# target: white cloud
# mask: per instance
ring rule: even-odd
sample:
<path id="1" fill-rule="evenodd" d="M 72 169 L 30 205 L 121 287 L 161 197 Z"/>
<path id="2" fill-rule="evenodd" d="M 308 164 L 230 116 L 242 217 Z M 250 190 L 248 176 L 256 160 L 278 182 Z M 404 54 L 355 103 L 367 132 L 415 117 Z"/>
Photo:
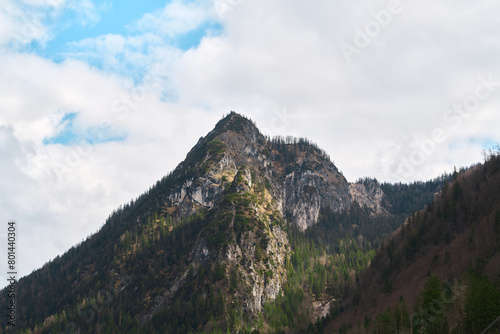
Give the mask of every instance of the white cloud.
<path id="1" fill-rule="evenodd" d="M 162 73 L 171 73 L 169 65 L 177 59 L 182 52 L 168 43 L 159 35 L 151 33 L 145 33 L 138 36 L 124 36 L 117 34 L 109 34 L 74 42 L 69 43 L 69 51 L 61 54 L 69 59 L 76 59 L 85 61 L 106 72 L 119 74 L 119 75 L 139 80 L 150 71 L 152 64 L 162 64 Z"/>
<path id="2" fill-rule="evenodd" d="M 8 0 L 0 0 L 0 45 L 6 53 L 11 50 L 20 50 L 28 48 L 33 41 L 43 45 L 54 37 L 54 31 L 61 30 L 68 26 L 76 23 L 82 25 L 88 25 L 96 23 L 100 18 L 98 13 L 99 9 L 95 7 L 91 0 L 26 0 L 22 1 Z M 61 21 L 63 15 L 70 12 L 76 14 L 71 17 L 78 22 L 67 22 Z"/>
<path id="3" fill-rule="evenodd" d="M 1 5 L 0 16 L 1 27 L 0 32 L 0 46 L 4 47 L 9 44 L 11 44 L 17 47 L 23 46 L 28 44 L 34 40 L 44 43 L 48 37 L 48 30 L 43 22 L 46 18 L 46 14 L 44 12 L 31 7 L 25 8 L 18 2 L 6 0 L 2 0 L 0 4 Z"/>
<path id="4" fill-rule="evenodd" d="M 163 8 L 152 13 L 146 13 L 138 20 L 129 25 L 129 35 L 108 34 L 69 43 L 68 51 L 61 55 L 69 58 L 83 60 L 105 71 L 116 73 L 136 79 L 140 78 L 151 64 L 162 64 L 164 72 L 171 73 L 172 69 L 164 67 L 176 61 L 182 52 L 175 44 L 188 33 L 201 29 L 205 29 L 205 34 L 210 34 L 210 24 L 216 23 L 216 17 L 213 6 L 207 1 L 195 1 L 175 0 L 170 2 Z"/>
<path id="5" fill-rule="evenodd" d="M 364 28 L 366 23 L 373 19 L 371 11 L 379 11 L 387 7 L 388 2 L 355 1 L 341 6 L 324 1 L 305 5 L 298 2 L 275 2 L 271 4 L 253 1 L 243 3 L 232 11 L 226 21 L 225 34 L 219 37 L 205 39 L 199 48 L 185 52 L 175 73 L 176 84 L 183 99 L 216 109 L 249 110 L 263 127 L 267 127 L 269 110 L 280 110 L 286 107 L 291 114 L 302 116 L 289 120 L 288 132 L 310 136 L 324 146 L 351 180 L 363 175 L 372 175 L 384 180 L 401 181 L 401 176 L 386 168 L 377 160 L 384 155 L 392 165 L 398 165 L 400 158 L 398 151 L 385 152 L 388 146 L 404 143 L 404 152 L 411 152 L 418 138 L 427 138 L 437 126 L 445 128 L 449 139 L 425 159 L 425 165 L 418 168 L 418 172 L 408 176 L 409 180 L 436 176 L 445 165 L 474 163 L 480 156 L 480 152 L 469 154 L 477 145 L 464 148 L 465 155 L 455 150 L 451 157 L 444 153 L 449 143 L 481 130 L 474 125 L 481 115 L 489 118 L 490 123 L 498 125 L 500 117 L 490 113 L 486 116 L 485 110 L 491 110 L 500 97 L 498 89 L 469 119 L 464 119 L 458 128 L 448 129 L 449 125 L 444 118 L 446 110 L 473 93 L 478 84 L 478 77 L 492 75 L 500 82 L 499 66 L 493 62 L 500 51 L 493 42 L 498 40 L 494 32 L 499 23 L 493 14 L 500 6 L 494 2 L 466 5 L 468 11 L 462 12 L 465 3 L 456 6 L 449 2 L 436 4 L 401 2 L 404 9 L 379 35 L 348 64 L 339 48 L 341 41 L 353 42 L 356 27 Z M 492 126 L 484 135 L 498 140 L 498 136 Z"/>
<path id="6" fill-rule="evenodd" d="M 18 54 L 1 57 L 0 74 L 0 167 L 4 177 L 0 180 L 2 220 L 14 219 L 18 220 L 20 273 L 25 274 L 67 249 L 98 229 L 112 210 L 138 196 L 171 170 L 184 158 L 187 151 L 195 144 L 200 133 L 207 133 L 220 115 L 205 115 L 189 106 L 172 105 L 162 101 L 162 88 L 153 78 L 135 87 L 131 81 L 101 72 L 80 61 L 69 60 L 58 65 L 34 55 Z M 74 121 L 75 131 L 85 145 L 44 145 L 42 140 L 58 133 L 62 117 L 69 112 L 78 112 Z M 85 130 L 102 126 L 126 135 L 125 141 L 88 145 L 92 139 Z M 193 118 L 202 122 L 182 129 L 178 124 L 189 124 Z"/>
<path id="7" fill-rule="evenodd" d="M 132 29 L 141 32 L 153 32 L 164 37 L 173 38 L 179 35 L 184 34 L 199 27 L 201 25 L 214 18 L 214 12 L 210 2 L 197 0 L 198 1 L 174 0 L 161 9 L 153 13 L 147 13 L 133 25 Z"/>

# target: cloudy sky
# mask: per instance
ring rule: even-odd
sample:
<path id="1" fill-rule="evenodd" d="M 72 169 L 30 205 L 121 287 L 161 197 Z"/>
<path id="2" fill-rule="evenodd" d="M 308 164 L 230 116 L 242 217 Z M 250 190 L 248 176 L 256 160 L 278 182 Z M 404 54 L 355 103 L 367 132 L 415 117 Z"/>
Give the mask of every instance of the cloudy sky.
<path id="1" fill-rule="evenodd" d="M 496 0 L 462 1 L 357 0 L 349 1 L 315 0 L 175 0 L 171 1 L 91 0 L 0 0 L 0 219 L 4 227 L 0 233 L 2 251 L 6 260 L 6 222 L 17 220 L 19 270 L 24 276 L 100 228 L 111 211 L 142 193 L 181 161 L 190 148 L 232 109 L 253 119 L 265 134 L 306 136 L 326 150 L 350 182 L 367 175 L 384 181 L 405 182 L 433 178 L 458 166 L 466 166 L 482 160 L 482 150 L 500 141 L 500 20 L 500 3 Z M 3 282 L 6 269 L 0 273 Z"/>

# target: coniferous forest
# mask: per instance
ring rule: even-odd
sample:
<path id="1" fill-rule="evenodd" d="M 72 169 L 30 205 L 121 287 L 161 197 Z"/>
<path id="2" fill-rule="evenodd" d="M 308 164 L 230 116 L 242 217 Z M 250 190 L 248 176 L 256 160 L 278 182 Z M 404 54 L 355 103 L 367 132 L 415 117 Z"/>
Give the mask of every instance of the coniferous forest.
<path id="1" fill-rule="evenodd" d="M 485 163 L 459 172 L 455 171 L 450 182 L 445 182 L 443 190 L 433 202 L 428 204 L 424 210 L 412 214 L 408 220 L 383 246 L 379 247 L 370 267 L 361 273 L 359 284 L 351 290 L 349 302 L 341 303 L 340 308 L 330 315 L 336 325 L 328 327 L 329 332 L 336 330 L 340 333 L 411 333 L 497 333 L 500 328 L 498 318 L 500 314 L 500 278 L 499 274 L 500 242 L 500 192 L 500 154 L 492 151 L 487 157 Z M 355 316 L 347 308 L 364 310 Z M 402 282 L 403 277 L 413 276 L 413 279 Z"/>

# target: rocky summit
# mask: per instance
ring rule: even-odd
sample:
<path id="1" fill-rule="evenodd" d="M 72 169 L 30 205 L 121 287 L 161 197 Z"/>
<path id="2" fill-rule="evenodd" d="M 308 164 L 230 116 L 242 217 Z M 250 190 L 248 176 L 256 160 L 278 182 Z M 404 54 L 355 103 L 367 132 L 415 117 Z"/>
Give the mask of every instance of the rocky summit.
<path id="1" fill-rule="evenodd" d="M 212 132 L 200 140 L 187 157 L 186 162 L 180 164 L 176 171 L 184 171 L 183 181 L 167 196 L 171 211 L 181 212 L 186 217 L 201 208 L 212 209 L 218 200 L 224 195 L 225 187 L 231 185 L 238 173 L 243 176 L 250 175 L 249 191 L 253 193 L 257 191 L 265 194 L 264 199 L 272 198 L 275 203 L 275 209 L 284 217 L 288 217 L 289 221 L 304 231 L 318 221 L 320 208 L 328 208 L 334 211 L 349 208 L 353 201 L 348 182 L 326 155 L 314 145 L 304 139 L 282 138 L 273 141 L 265 138 L 251 121 L 233 112 L 228 116 L 220 121 Z M 258 188 L 261 184 L 265 185 L 264 189 Z"/>

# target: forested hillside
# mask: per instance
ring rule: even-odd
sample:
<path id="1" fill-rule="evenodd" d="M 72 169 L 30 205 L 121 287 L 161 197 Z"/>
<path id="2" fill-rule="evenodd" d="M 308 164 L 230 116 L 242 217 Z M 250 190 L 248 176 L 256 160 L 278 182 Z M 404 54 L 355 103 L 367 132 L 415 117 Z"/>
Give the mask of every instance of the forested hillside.
<path id="1" fill-rule="evenodd" d="M 201 139 L 176 168 L 142 195 L 111 214 L 100 231 L 18 282 L 18 325 L 14 328 L 4 328 L 5 332 L 26 333 L 272 333 L 320 332 L 328 323 L 327 313 L 336 312 L 337 302 L 346 298 L 363 271 L 373 262 L 381 262 L 375 251 L 405 220 L 411 213 L 423 209 L 452 177 L 443 176 L 433 181 L 393 185 L 366 178 L 350 185 L 325 152 L 306 139 L 264 137 L 250 120 L 233 112 L 222 119 L 209 134 Z M 0 296 L 0 303 L 7 302 L 6 289 Z"/>
<path id="2" fill-rule="evenodd" d="M 452 181 L 446 183 L 441 193 L 425 209 L 410 216 L 407 221 L 388 241 L 381 245 L 369 268 L 360 274 L 358 283 L 346 296 L 346 301 L 339 304 L 330 316 L 332 320 L 324 333 L 332 333 L 335 329 L 342 333 L 439 333 L 499 333 L 500 323 L 495 323 L 500 314 L 500 153 L 491 151 L 485 163 L 464 171 L 454 173 Z"/>

